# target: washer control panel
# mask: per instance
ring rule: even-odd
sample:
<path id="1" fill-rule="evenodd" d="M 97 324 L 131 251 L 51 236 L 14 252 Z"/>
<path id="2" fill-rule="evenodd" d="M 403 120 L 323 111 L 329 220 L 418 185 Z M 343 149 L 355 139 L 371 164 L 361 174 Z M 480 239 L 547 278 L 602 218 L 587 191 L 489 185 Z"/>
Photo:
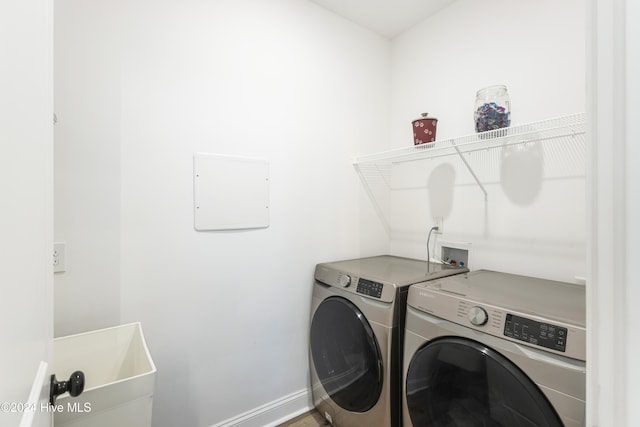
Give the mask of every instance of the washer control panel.
<path id="1" fill-rule="evenodd" d="M 567 328 L 547 323 L 540 322 L 512 314 L 507 313 L 504 329 L 504 335 L 510 338 L 562 352 L 566 352 L 566 345 L 568 329 Z"/>
<path id="2" fill-rule="evenodd" d="M 408 305 L 427 314 L 488 334 L 569 357 L 580 360 L 585 360 L 586 342 L 586 335 L 585 328 L 559 322 L 551 322 L 543 318 L 539 318 L 533 314 L 524 313 L 508 310 L 478 301 L 474 301 L 455 295 L 423 288 L 414 285 L 409 288 Z"/>
<path id="3" fill-rule="evenodd" d="M 567 342 L 568 328 L 561 326 L 535 320 L 498 309 L 494 307 L 477 305 L 470 301 L 459 300 L 457 304 L 457 317 L 466 319 L 473 327 L 487 328 L 495 335 L 502 335 L 509 338 L 527 343 L 534 346 L 539 346 L 565 353 L 567 349 Z"/>
<path id="4" fill-rule="evenodd" d="M 362 294 L 376 298 L 380 299 L 381 298 L 384 285 L 380 283 L 365 279 L 360 278 L 357 285 L 356 292 Z"/>
<path id="5" fill-rule="evenodd" d="M 466 334 L 459 327 L 468 328 L 503 340 L 507 340 L 519 346 L 527 346 L 542 351 L 586 362 L 586 327 L 581 318 L 583 304 L 584 288 L 576 285 L 487 271 L 479 270 L 471 273 L 419 283 L 409 287 L 407 299 L 408 313 L 417 310 L 412 315 L 421 316 L 428 320 L 441 319 L 439 334 Z M 557 296 L 558 301 L 551 300 L 547 295 Z"/>

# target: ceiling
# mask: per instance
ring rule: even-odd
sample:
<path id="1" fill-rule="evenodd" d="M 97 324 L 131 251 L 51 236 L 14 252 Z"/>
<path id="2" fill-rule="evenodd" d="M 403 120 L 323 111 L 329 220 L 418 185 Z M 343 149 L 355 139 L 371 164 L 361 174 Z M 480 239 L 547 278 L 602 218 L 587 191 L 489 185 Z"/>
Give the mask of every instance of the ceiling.
<path id="1" fill-rule="evenodd" d="M 392 38 L 451 4 L 457 0 L 310 0 L 313 2 L 385 37 Z"/>

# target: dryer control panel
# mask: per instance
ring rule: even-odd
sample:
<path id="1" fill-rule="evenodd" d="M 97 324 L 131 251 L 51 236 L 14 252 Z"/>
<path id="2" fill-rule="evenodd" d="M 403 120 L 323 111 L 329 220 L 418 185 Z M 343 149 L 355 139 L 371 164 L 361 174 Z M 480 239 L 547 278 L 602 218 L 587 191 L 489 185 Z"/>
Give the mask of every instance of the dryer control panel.
<path id="1" fill-rule="evenodd" d="M 537 321 L 512 314 L 507 313 L 504 329 L 504 335 L 508 337 L 532 344 L 558 351 L 566 352 L 566 342 L 568 330 L 567 328 Z"/>
<path id="2" fill-rule="evenodd" d="M 315 276 L 316 282 L 329 287 L 335 287 L 339 289 L 341 293 L 358 295 L 362 297 L 374 299 L 381 302 L 388 303 L 392 303 L 396 297 L 396 286 L 391 283 L 376 281 L 359 277 L 349 272 L 336 270 L 319 264 L 316 268 Z"/>
<path id="3" fill-rule="evenodd" d="M 380 283 L 365 279 L 360 278 L 357 285 L 356 292 L 376 298 L 381 298 L 384 285 Z"/>

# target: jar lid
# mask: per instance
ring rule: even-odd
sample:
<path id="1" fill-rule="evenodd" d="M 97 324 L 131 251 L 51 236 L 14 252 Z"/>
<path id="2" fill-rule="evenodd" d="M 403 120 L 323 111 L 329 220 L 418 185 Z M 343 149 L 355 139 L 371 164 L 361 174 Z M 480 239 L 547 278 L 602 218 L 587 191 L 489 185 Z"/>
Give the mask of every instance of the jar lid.
<path id="1" fill-rule="evenodd" d="M 506 85 L 491 85 L 493 86 L 488 86 L 481 89 L 477 91 L 477 96 L 481 96 L 487 94 L 487 93 L 504 94 L 508 91 Z"/>
<path id="2" fill-rule="evenodd" d="M 428 119 L 437 121 L 438 119 L 434 117 L 428 117 L 428 113 L 421 113 L 421 117 L 415 120 L 419 120 Z"/>

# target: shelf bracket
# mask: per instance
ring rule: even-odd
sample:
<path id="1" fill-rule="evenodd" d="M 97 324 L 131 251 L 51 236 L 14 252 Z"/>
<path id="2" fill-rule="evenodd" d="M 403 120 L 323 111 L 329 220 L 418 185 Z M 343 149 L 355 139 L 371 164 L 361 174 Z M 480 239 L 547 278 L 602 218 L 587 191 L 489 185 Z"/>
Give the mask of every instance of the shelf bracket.
<path id="1" fill-rule="evenodd" d="M 484 195 L 484 201 L 487 202 L 488 198 L 487 192 L 475 173 L 455 143 L 453 144 L 454 148 L 462 161 L 480 188 Z"/>
<path id="2" fill-rule="evenodd" d="M 376 195 L 376 192 L 372 183 L 367 180 L 365 176 L 365 173 L 361 167 L 356 161 L 353 165 L 359 176 L 363 184 L 364 188 L 376 211 L 387 234 L 390 235 L 390 225 L 389 212 L 385 213 L 383 208 L 384 206 L 388 207 L 389 200 L 380 200 L 380 194 Z M 376 168 L 375 169 L 376 173 L 381 177 L 388 191 L 389 187 L 389 183 L 383 176 L 383 172 Z"/>

